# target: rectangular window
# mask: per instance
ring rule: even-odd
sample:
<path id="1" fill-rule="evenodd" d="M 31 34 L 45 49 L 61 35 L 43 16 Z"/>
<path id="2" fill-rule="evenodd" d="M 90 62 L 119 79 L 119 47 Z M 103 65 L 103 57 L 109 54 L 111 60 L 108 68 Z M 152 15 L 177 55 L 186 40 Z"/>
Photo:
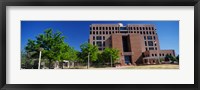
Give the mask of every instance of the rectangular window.
<path id="1" fill-rule="evenodd" d="M 95 27 L 93 27 L 93 30 L 95 30 Z"/>
<path id="2" fill-rule="evenodd" d="M 154 56 L 154 54 L 151 55 Z"/>
<path id="3" fill-rule="evenodd" d="M 157 56 L 157 54 L 154 55 Z"/>
<path id="4" fill-rule="evenodd" d="M 154 38 L 155 41 L 155 36 L 153 36 Z"/>
<path id="5" fill-rule="evenodd" d="M 153 41 L 148 41 L 148 46 L 153 46 Z"/>
<path id="6" fill-rule="evenodd" d="M 154 30 L 154 27 L 152 27 L 152 30 Z"/>
<path id="7" fill-rule="evenodd" d="M 164 54 L 161 55 L 164 56 Z"/>
<path id="8" fill-rule="evenodd" d="M 105 40 L 105 36 L 103 36 L 103 40 Z"/>
<path id="9" fill-rule="evenodd" d="M 146 47 L 146 52 L 148 50 Z"/>
<path id="10" fill-rule="evenodd" d="M 144 30 L 145 30 L 144 26 L 143 29 Z"/>
<path id="11" fill-rule="evenodd" d="M 147 30 L 148 30 L 147 26 L 146 29 Z"/>
<path id="12" fill-rule="evenodd" d="M 99 30 L 103 30 L 101 28 L 101 26 Z"/>
<path id="13" fill-rule="evenodd" d="M 140 27 L 140 30 L 142 30 L 142 27 Z"/>
<path id="14" fill-rule="evenodd" d="M 146 36 L 144 36 L 144 40 L 146 40 Z"/>
<path id="15" fill-rule="evenodd" d="M 161 56 L 161 54 L 158 55 Z"/>
<path id="16" fill-rule="evenodd" d="M 157 47 L 155 47 L 155 50 L 157 50 Z"/>
<path id="17" fill-rule="evenodd" d="M 105 42 L 104 40 L 103 45 L 105 48 Z"/>
<path id="18" fill-rule="evenodd" d="M 96 39 L 97 40 L 102 40 L 102 37 L 101 36 L 97 36 Z"/>
<path id="19" fill-rule="evenodd" d="M 150 47 L 149 50 L 154 50 L 154 48 L 152 47 Z"/>
<path id="20" fill-rule="evenodd" d="M 95 36 L 93 36 L 93 40 L 95 40 Z"/>
<path id="21" fill-rule="evenodd" d="M 101 51 L 102 51 L 102 48 L 97 48 Z"/>
<path id="22" fill-rule="evenodd" d="M 148 41 L 149 40 L 152 40 L 152 36 L 147 36 Z"/>
<path id="23" fill-rule="evenodd" d="M 146 40 L 145 42 L 145 46 L 147 46 Z"/>
<path id="24" fill-rule="evenodd" d="M 95 42 L 97 43 L 97 46 L 101 47 L 102 46 L 102 42 L 100 41 Z"/>
<path id="25" fill-rule="evenodd" d="M 96 30 L 98 30 L 98 27 L 96 27 Z"/>
<path id="26" fill-rule="evenodd" d="M 93 45 L 95 45 L 95 41 L 93 41 Z"/>

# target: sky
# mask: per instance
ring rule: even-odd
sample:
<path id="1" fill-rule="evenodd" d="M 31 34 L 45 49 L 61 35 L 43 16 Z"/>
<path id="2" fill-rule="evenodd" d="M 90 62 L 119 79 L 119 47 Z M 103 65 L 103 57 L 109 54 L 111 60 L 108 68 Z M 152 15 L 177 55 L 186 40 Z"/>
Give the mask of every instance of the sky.
<path id="1" fill-rule="evenodd" d="M 157 30 L 157 32 L 160 44 L 160 48 L 161 50 L 170 49 L 174 49 L 177 56 L 179 53 L 179 21 L 21 21 L 21 50 L 25 50 L 24 49 L 29 39 L 35 40 L 37 35 L 44 33 L 45 30 L 50 28 L 53 29 L 53 32 L 60 31 L 64 34 L 61 35 L 65 36 L 65 42 L 76 49 L 76 50 L 80 51 L 80 45 L 84 43 L 84 42 L 88 42 L 89 36 L 89 25 L 94 24 L 115 24 L 122 23 L 124 26 L 128 24 L 154 24 Z"/>

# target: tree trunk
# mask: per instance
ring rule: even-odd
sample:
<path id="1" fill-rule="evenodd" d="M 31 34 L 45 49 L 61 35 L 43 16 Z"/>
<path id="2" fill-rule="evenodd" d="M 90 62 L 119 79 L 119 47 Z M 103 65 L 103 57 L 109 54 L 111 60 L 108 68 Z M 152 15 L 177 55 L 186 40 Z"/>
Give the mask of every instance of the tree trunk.
<path id="1" fill-rule="evenodd" d="M 63 65 L 64 65 L 62 60 L 62 70 L 64 68 Z"/>

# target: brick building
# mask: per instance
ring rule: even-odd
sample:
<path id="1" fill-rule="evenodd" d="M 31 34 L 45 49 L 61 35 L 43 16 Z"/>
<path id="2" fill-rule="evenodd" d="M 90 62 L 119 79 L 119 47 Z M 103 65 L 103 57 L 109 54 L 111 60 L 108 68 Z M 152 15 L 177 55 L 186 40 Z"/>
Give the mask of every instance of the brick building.
<path id="1" fill-rule="evenodd" d="M 122 65 L 127 65 L 146 64 L 153 64 L 160 63 L 158 60 L 158 59 L 163 58 L 168 54 L 169 55 L 175 56 L 175 54 L 174 50 L 160 50 L 160 48 L 158 36 L 156 31 L 156 27 L 154 25 L 146 24 L 128 24 L 127 26 L 123 26 L 122 22 L 118 24 L 91 24 L 90 27 L 90 32 L 89 43 L 93 44 L 98 46 L 100 51 L 102 51 L 107 47 L 111 48 L 115 48 L 119 50 L 120 52 L 119 54 L 120 58 L 119 58 Z"/>

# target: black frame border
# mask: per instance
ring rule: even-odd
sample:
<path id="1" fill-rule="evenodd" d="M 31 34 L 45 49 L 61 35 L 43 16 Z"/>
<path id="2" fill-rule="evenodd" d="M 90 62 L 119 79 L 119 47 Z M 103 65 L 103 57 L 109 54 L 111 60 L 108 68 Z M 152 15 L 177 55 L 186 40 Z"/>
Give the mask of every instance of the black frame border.
<path id="1" fill-rule="evenodd" d="M 33 90 L 37 89 L 42 90 L 50 90 L 48 89 L 55 90 L 63 90 L 68 89 L 75 90 L 86 89 L 90 90 L 95 89 L 118 89 L 133 90 L 131 89 L 140 90 L 191 90 L 199 90 L 200 83 L 198 81 L 200 80 L 200 76 L 198 76 L 200 72 L 199 69 L 200 62 L 198 61 L 199 57 L 198 54 L 200 49 L 199 48 L 199 39 L 200 37 L 198 36 L 200 33 L 198 30 L 200 29 L 200 0 L 0 0 L 0 89 L 5 90 Z M 194 84 L 6 84 L 6 6 L 194 6 L 194 57 Z"/>

